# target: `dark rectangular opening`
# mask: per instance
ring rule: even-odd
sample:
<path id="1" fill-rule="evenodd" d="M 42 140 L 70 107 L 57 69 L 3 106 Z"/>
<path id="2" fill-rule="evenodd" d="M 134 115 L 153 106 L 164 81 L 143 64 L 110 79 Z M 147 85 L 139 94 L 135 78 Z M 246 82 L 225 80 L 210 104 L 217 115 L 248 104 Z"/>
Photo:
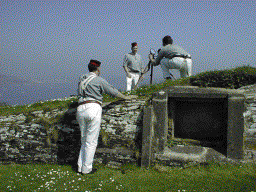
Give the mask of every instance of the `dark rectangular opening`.
<path id="1" fill-rule="evenodd" d="M 172 134 L 173 138 L 188 139 L 199 141 L 200 145 L 207 147 L 210 147 L 225 155 L 227 154 L 227 137 L 228 115 L 228 98 L 204 98 L 200 97 L 196 98 L 184 97 L 169 97 L 168 102 L 168 111 L 169 117 L 173 119 L 174 130 L 172 131 L 173 135 Z"/>

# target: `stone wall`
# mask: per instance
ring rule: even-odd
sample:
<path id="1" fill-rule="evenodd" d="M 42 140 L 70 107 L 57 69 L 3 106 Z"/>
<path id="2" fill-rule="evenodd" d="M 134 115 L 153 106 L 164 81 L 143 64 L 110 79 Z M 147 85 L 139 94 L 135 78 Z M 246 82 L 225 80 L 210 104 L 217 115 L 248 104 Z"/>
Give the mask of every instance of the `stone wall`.
<path id="1" fill-rule="evenodd" d="M 245 104 L 246 108 L 246 111 L 244 112 L 245 124 L 244 139 L 245 145 L 245 149 L 248 155 L 253 154 L 255 158 L 256 156 L 256 84 L 253 85 L 245 86 L 238 89 L 244 91 L 244 94 L 246 98 Z"/>
<path id="2" fill-rule="evenodd" d="M 0 164 L 13 162 L 22 163 L 40 162 L 45 163 L 71 163 L 75 161 L 79 152 L 80 146 L 80 132 L 79 127 L 75 118 L 76 106 L 71 105 L 69 109 L 64 111 L 54 110 L 49 112 L 39 111 L 31 112 L 30 117 L 26 114 L 24 114 L 5 116 L 0 116 Z M 136 141 L 140 129 L 141 131 L 142 123 L 142 109 L 146 102 L 146 100 L 134 100 L 132 101 L 118 101 L 110 103 L 105 103 L 103 106 L 103 113 L 100 138 L 99 139 L 98 150 L 101 157 L 106 152 L 110 153 L 119 149 L 121 155 L 124 152 L 128 156 L 132 156 L 134 151 L 136 150 L 136 146 L 140 143 Z M 63 116 L 55 123 L 50 122 L 59 116 Z M 55 129 L 58 132 L 57 137 L 54 133 Z M 32 114 L 33 118 L 30 122 L 28 118 L 31 118 Z M 47 120 L 49 121 L 47 125 Z"/>

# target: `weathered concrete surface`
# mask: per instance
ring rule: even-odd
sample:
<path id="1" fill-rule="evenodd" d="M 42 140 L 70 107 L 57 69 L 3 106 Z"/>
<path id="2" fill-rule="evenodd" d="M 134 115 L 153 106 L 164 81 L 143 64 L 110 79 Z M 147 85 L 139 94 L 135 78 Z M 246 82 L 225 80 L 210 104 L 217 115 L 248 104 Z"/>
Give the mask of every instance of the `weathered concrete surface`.
<path id="1" fill-rule="evenodd" d="M 245 98 L 243 97 L 238 97 L 232 96 L 232 97 L 228 99 L 228 117 L 227 138 L 227 156 L 228 158 L 239 159 L 243 159 L 244 157 L 244 136 L 243 138 L 244 130 L 244 119 L 243 114 L 245 110 L 244 108 L 244 104 Z"/>
<path id="2" fill-rule="evenodd" d="M 213 148 L 197 146 L 181 145 L 175 145 L 177 146 L 170 147 L 166 147 L 164 151 L 161 153 L 155 153 L 155 161 L 153 162 L 168 165 L 173 165 L 173 161 L 174 162 L 179 165 L 182 165 L 192 163 L 190 162 L 197 163 L 207 163 L 217 161 L 217 162 L 228 163 L 241 163 L 252 162 L 256 160 L 255 156 L 256 154 L 254 150 L 254 153 L 249 154 L 242 159 L 239 159 L 229 158 L 213 149 Z"/>
<path id="3" fill-rule="evenodd" d="M 202 163 L 202 162 L 206 162 L 207 159 L 206 158 L 208 150 L 209 149 L 204 147 L 190 146 L 179 145 L 171 147 L 166 147 L 163 153 L 157 153 L 155 154 L 156 160 L 165 161 L 176 161 L 187 162 L 194 161 Z"/>
<path id="4" fill-rule="evenodd" d="M 141 166 L 143 167 L 147 167 L 151 164 L 153 153 L 152 149 L 153 139 L 153 134 L 154 129 L 153 124 L 153 107 L 151 106 L 147 106 L 149 107 L 145 107 L 144 111 L 143 126 L 142 144 L 141 159 Z"/>
<path id="5" fill-rule="evenodd" d="M 243 97 L 244 95 L 242 90 L 231 89 L 219 88 L 201 88 L 197 86 L 171 86 L 173 87 L 166 88 L 165 91 L 167 91 L 169 97 L 191 97 L 196 96 L 194 97 L 211 98 L 224 98 L 228 95 L 233 96 L 239 96 Z"/>
<path id="6" fill-rule="evenodd" d="M 153 114 L 152 118 L 154 118 L 154 137 L 155 149 L 160 152 L 164 150 L 167 141 L 168 127 L 168 102 L 168 96 L 166 92 L 161 91 L 156 93 L 155 92 L 154 96 L 152 100 Z"/>

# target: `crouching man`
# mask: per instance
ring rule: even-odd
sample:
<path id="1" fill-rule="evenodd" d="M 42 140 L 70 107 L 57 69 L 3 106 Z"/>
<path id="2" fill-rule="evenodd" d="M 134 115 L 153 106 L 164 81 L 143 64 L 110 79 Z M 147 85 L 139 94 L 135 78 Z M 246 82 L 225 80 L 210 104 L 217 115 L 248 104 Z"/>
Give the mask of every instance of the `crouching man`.
<path id="1" fill-rule="evenodd" d="M 77 112 L 77 120 L 79 124 L 81 132 L 81 147 L 78 160 L 78 172 L 82 174 L 94 173 L 95 169 L 93 170 L 92 166 L 95 153 L 98 142 L 98 140 L 100 129 L 102 113 L 102 102 L 103 98 L 102 94 L 105 93 L 114 97 L 118 97 L 125 100 L 130 99 L 138 97 L 133 95 L 126 96 L 121 93 L 115 88 L 108 83 L 107 81 L 100 77 L 100 68 L 101 62 L 94 60 L 90 60 L 88 65 L 89 73 L 82 76 L 79 81 L 78 88 L 78 92 L 79 96 Z"/>
<path id="2" fill-rule="evenodd" d="M 173 44 L 173 40 L 170 36 L 166 35 L 162 40 L 163 47 L 162 48 L 159 52 L 157 58 L 153 60 L 153 55 L 151 54 L 149 55 L 149 59 L 155 67 L 156 66 L 160 64 L 160 65 L 162 69 L 164 79 L 171 79 L 169 71 L 171 69 L 176 69 L 180 71 L 180 74 L 181 78 L 188 77 L 192 75 L 192 62 L 191 55 L 180 46 L 175 44 Z"/>

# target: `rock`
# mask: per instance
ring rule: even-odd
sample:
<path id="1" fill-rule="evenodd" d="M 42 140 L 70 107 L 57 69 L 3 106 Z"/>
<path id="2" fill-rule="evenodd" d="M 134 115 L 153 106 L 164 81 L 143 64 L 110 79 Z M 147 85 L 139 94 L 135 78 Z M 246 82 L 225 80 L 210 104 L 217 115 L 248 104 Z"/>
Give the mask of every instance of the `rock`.
<path id="1" fill-rule="evenodd" d="M 251 125 L 250 128 L 251 129 L 256 129 L 256 123 L 255 123 Z"/>

